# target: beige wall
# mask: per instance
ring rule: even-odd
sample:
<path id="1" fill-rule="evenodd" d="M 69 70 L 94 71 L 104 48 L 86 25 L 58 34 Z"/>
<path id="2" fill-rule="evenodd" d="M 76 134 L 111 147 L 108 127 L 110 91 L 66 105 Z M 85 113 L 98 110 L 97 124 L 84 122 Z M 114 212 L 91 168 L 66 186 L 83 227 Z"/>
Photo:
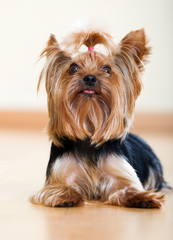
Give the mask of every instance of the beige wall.
<path id="1" fill-rule="evenodd" d="M 83 18 L 94 17 L 100 19 L 100 22 L 112 29 L 114 35 L 120 39 L 130 31 L 144 27 L 150 39 L 150 42 L 153 47 L 153 53 L 150 59 L 150 64 L 148 65 L 144 80 L 144 90 L 137 102 L 137 110 L 140 111 L 161 112 L 159 111 L 169 112 L 173 111 L 173 99 L 172 95 L 173 87 L 173 20 L 173 0 L 89 0 L 85 1 L 79 0 L 51 0 L 47 1 L 43 0 L 32 0 L 28 1 L 24 0 L 1 1 L 0 4 L 0 99 L 0 110 L 4 109 L 11 110 L 29 110 L 46 109 L 46 99 L 43 88 L 37 97 L 36 90 L 37 80 L 42 63 L 36 64 L 39 54 L 45 45 L 50 33 L 54 33 L 59 40 L 67 31 L 72 22 L 79 18 Z"/>

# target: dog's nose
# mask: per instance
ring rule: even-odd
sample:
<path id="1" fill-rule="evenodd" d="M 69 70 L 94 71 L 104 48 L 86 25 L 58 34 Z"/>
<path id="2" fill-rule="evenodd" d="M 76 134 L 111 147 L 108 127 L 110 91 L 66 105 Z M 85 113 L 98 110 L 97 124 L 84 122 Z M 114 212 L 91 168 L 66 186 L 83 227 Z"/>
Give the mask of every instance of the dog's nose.
<path id="1" fill-rule="evenodd" d="M 86 75 L 83 80 L 84 80 L 85 84 L 85 85 L 90 86 L 94 86 L 96 81 L 97 81 L 96 77 L 92 75 Z"/>

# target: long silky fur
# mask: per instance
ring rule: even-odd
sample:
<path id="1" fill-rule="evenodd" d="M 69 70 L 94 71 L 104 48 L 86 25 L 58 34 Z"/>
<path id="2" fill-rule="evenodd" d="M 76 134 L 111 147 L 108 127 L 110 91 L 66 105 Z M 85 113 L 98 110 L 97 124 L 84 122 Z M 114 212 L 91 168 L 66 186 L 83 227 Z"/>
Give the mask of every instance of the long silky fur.
<path id="1" fill-rule="evenodd" d="M 141 91 L 142 86 L 141 75 L 144 69 L 144 64 L 150 52 L 144 30 L 142 29 L 137 31 L 131 32 L 123 38 L 119 45 L 114 44 L 113 39 L 110 35 L 103 31 L 90 30 L 86 31 L 75 32 L 68 36 L 60 45 L 56 40 L 53 34 L 51 35 L 46 47 L 42 52 L 40 57 L 46 57 L 46 62 L 40 75 L 38 85 L 38 89 L 43 78 L 45 78 L 45 85 L 47 93 L 49 120 L 47 131 L 52 142 L 51 153 L 47 169 L 45 185 L 41 191 L 31 198 L 31 202 L 52 207 L 58 206 L 67 207 L 80 204 L 85 200 L 97 199 L 107 204 L 129 207 L 150 208 L 160 208 L 164 201 L 164 194 L 156 192 L 152 188 L 156 187 L 159 190 L 167 185 L 163 177 L 161 164 L 149 146 L 139 138 L 131 134 L 126 135 L 128 131 L 133 117 L 135 102 Z M 103 44 L 107 50 L 107 56 L 93 50 L 78 54 L 79 50 L 82 45 L 91 48 L 98 44 Z M 96 80 L 93 86 L 86 86 L 84 79 L 88 75 L 93 75 Z M 70 72 L 71 64 L 77 64 L 77 70 L 73 73 Z M 93 95 L 86 94 L 86 90 L 90 90 L 95 91 Z M 110 72 L 104 71 L 104 66 L 109 66 Z"/>
<path id="2" fill-rule="evenodd" d="M 144 36 L 144 30 L 137 32 L 139 40 L 134 42 L 134 31 L 123 39 L 119 46 L 115 45 L 111 36 L 104 32 L 97 32 L 93 31 L 72 33 L 70 37 L 62 42 L 66 47 L 70 46 L 74 47 L 73 54 L 84 44 L 88 47 L 94 46 L 97 44 L 103 44 L 109 52 L 108 56 L 95 52 L 93 57 L 90 52 L 83 53 L 74 57 L 64 50 L 60 46 L 53 35 L 50 36 L 47 46 L 42 53 L 41 57 L 47 56 L 47 60 L 40 76 L 38 88 L 43 77 L 45 78 L 48 102 L 48 108 L 50 120 L 48 126 L 48 133 L 51 139 L 55 144 L 60 145 L 59 139 L 65 137 L 75 140 L 89 138 L 91 139 L 91 144 L 95 144 L 99 145 L 110 139 L 117 138 L 124 138 L 130 126 L 136 99 L 140 93 L 142 85 L 141 80 L 141 74 L 142 70 L 138 55 L 143 59 L 149 54 L 149 48 L 146 47 L 147 42 Z M 83 78 L 87 73 L 95 75 L 97 79 L 98 94 L 97 98 L 93 98 L 87 99 L 85 96 L 78 94 L 83 87 Z M 72 62 L 76 62 L 80 67 L 81 71 L 74 76 L 69 75 L 68 70 Z M 108 78 L 98 70 L 105 64 L 109 64 L 112 69 L 112 76 Z M 142 48 L 144 43 L 145 49 Z"/>

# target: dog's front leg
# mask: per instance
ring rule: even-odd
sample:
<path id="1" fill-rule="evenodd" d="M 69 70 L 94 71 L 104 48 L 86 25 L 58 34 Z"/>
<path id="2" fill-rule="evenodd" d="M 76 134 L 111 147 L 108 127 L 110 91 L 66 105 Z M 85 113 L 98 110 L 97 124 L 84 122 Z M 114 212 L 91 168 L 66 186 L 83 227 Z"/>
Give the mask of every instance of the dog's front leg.
<path id="1" fill-rule="evenodd" d="M 160 208 L 164 201 L 164 194 L 152 191 L 145 191 L 133 167 L 122 157 L 112 154 L 107 157 L 106 159 L 102 159 L 98 162 L 98 166 L 100 170 L 101 174 L 101 198 L 106 204 L 126 207 L 145 208 Z"/>
<path id="2" fill-rule="evenodd" d="M 48 177 L 46 181 L 45 185 L 42 190 L 41 190 L 30 199 L 32 203 L 44 205 L 50 207 L 70 207 L 78 205 L 82 203 L 83 202 L 83 198 L 81 194 L 77 191 L 75 189 L 73 186 L 73 180 L 75 179 L 76 171 L 76 163 L 72 156 L 68 154 L 64 154 L 61 158 L 57 158 L 53 165 L 52 166 Z"/>

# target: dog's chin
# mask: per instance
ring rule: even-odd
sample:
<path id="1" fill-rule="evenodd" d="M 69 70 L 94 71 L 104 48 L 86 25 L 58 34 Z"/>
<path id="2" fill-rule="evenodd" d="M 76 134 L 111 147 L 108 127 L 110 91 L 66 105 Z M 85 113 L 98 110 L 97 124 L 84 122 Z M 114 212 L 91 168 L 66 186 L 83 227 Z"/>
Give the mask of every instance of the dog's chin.
<path id="1" fill-rule="evenodd" d="M 90 137 L 95 134 L 95 132 L 99 129 L 103 128 L 106 123 L 110 113 L 110 108 L 107 102 L 105 102 L 104 97 L 100 92 L 94 89 L 88 88 L 87 89 L 83 89 L 77 92 L 72 96 L 70 97 L 71 99 L 69 106 L 70 106 L 70 110 L 73 115 L 74 120 L 75 122 L 81 130 L 85 133 L 86 137 Z"/>

